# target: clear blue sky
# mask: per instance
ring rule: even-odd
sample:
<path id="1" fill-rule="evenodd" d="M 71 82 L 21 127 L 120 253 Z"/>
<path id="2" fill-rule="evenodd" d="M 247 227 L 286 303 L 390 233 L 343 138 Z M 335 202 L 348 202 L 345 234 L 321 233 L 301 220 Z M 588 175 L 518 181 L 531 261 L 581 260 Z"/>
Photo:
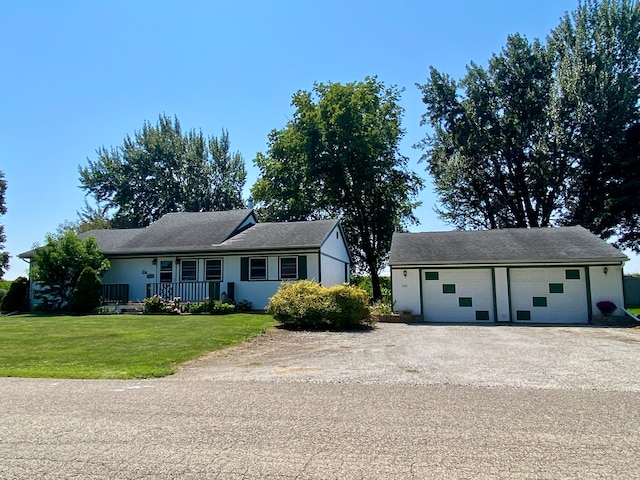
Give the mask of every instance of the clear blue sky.
<path id="1" fill-rule="evenodd" d="M 74 220 L 85 199 L 78 182 L 78 166 L 85 166 L 99 146 L 117 146 L 147 120 L 154 123 L 160 113 L 178 116 L 184 129 L 198 128 L 208 135 L 219 135 L 223 128 L 228 129 L 233 150 L 242 152 L 249 172 L 245 196 L 258 175 L 253 163 L 256 152 L 265 151 L 268 131 L 283 127 L 292 113 L 290 102 L 293 92 L 310 89 L 314 82 L 352 82 L 373 74 L 385 83 L 403 88 L 402 104 L 405 109 L 402 153 L 410 158 L 414 169 L 426 176 L 423 164 L 416 163 L 421 153 L 411 147 L 427 133 L 418 123 L 425 110 L 415 83 L 425 83 L 430 65 L 459 79 L 470 61 L 485 65 L 492 53 L 500 51 L 510 33 L 518 32 L 531 39 L 545 37 L 565 12 L 575 9 L 578 0 L 380 1 L 168 1 L 114 0 L 66 1 L 0 0 L 0 36 L 2 71 L 0 78 L 0 166 L 8 183 L 5 216 L 0 217 L 7 236 L 5 248 L 12 256 L 7 280 L 26 273 L 28 265 L 16 256 L 40 242 L 66 220 Z M 433 212 L 435 198 L 429 183 L 421 195 L 423 206 L 416 212 L 422 223 L 411 230 L 450 230 Z M 626 271 L 640 271 L 640 261 L 634 256 Z"/>

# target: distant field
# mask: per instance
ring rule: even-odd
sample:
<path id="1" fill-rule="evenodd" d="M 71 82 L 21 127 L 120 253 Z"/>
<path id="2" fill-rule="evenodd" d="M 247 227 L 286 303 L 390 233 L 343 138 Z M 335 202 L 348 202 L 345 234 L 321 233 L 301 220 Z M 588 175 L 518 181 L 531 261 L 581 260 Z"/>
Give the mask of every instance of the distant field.
<path id="1" fill-rule="evenodd" d="M 11 377 L 121 379 L 160 377 L 172 374 L 180 364 L 208 352 L 223 348 L 261 334 L 276 324 L 272 317 L 264 314 L 243 314 L 221 315 L 223 316 L 197 315 L 116 315 L 60 316 L 25 315 L 0 317 L 0 376 Z"/>

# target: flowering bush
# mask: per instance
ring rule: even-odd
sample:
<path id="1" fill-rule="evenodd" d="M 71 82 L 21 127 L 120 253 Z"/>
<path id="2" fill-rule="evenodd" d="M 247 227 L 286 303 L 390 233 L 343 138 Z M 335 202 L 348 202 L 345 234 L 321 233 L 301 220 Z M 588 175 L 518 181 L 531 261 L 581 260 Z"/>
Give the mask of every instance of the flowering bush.
<path id="1" fill-rule="evenodd" d="M 159 295 L 155 295 L 151 297 L 144 299 L 144 314 L 154 313 L 177 314 L 181 314 L 189 306 L 181 307 L 180 302 L 180 297 L 176 297 L 172 300 L 165 302 Z"/>
<path id="2" fill-rule="evenodd" d="M 601 301 L 596 304 L 597 308 L 605 315 L 608 315 L 614 312 L 617 308 L 617 306 L 611 301 L 606 300 L 608 301 Z"/>

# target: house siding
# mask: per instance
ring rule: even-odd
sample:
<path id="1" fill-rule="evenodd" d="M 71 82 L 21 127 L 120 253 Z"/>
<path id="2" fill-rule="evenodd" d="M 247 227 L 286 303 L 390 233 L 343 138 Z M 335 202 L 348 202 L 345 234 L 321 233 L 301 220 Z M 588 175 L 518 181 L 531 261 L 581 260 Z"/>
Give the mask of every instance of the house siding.
<path id="1" fill-rule="evenodd" d="M 612 315 L 623 316 L 624 314 L 621 309 L 624 305 L 623 282 L 622 266 L 616 265 L 608 265 L 606 275 L 604 271 L 605 266 L 593 266 L 589 267 L 589 274 L 591 297 L 591 308 L 593 315 L 601 315 L 597 307 L 597 303 L 601 301 L 611 301 L 619 307 Z"/>
<path id="2" fill-rule="evenodd" d="M 421 281 L 420 277 L 421 273 L 420 269 L 405 268 L 407 269 L 391 269 L 391 280 L 393 292 L 393 309 L 396 311 L 410 311 L 415 315 L 422 315 L 421 295 L 421 291 L 420 287 Z M 404 271 L 407 271 L 407 277 L 404 276 Z"/>
<path id="3" fill-rule="evenodd" d="M 321 247 L 319 260 L 311 260 L 307 265 L 319 265 L 313 275 L 309 270 L 307 277 L 309 279 L 314 279 L 325 286 L 329 286 L 348 282 L 350 277 L 350 257 L 342 233 L 337 224 L 327 236 Z"/>

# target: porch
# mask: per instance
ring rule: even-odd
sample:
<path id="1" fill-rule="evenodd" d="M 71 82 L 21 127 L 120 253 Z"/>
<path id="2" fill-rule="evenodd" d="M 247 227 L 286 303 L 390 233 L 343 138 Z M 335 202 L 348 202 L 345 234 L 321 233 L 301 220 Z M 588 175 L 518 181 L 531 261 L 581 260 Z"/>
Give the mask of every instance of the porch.
<path id="1" fill-rule="evenodd" d="M 166 300 L 170 300 L 177 297 L 183 302 L 202 302 L 206 299 L 213 300 L 220 300 L 221 296 L 221 282 L 207 281 L 193 281 L 193 282 L 153 283 L 148 283 L 146 287 L 146 297 L 148 298 L 156 295 Z M 226 294 L 228 299 L 233 300 L 234 296 L 234 286 L 233 282 L 227 282 L 227 289 Z"/>

